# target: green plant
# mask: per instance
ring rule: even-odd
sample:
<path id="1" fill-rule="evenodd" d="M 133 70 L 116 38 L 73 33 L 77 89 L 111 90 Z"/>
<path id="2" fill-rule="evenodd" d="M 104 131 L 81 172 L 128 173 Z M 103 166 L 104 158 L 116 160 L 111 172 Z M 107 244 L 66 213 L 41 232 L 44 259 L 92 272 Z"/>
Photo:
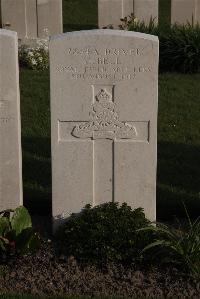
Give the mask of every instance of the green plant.
<path id="1" fill-rule="evenodd" d="M 72 255 L 77 259 L 83 261 L 88 261 L 100 263 L 103 262 L 119 262 L 126 263 L 135 262 L 140 260 L 140 252 L 143 247 L 149 243 L 149 233 L 145 233 L 141 235 L 136 233 L 136 230 L 149 224 L 149 221 L 146 219 L 142 209 L 140 208 L 133 210 L 125 203 L 120 206 L 116 203 L 111 202 L 91 208 L 91 205 L 86 205 L 80 214 L 72 214 L 64 225 L 60 236 L 62 247 L 62 252 L 68 256 Z"/>
<path id="2" fill-rule="evenodd" d="M 2 255 L 3 253 L 7 256 L 11 254 L 21 253 L 22 254 L 35 251 L 39 244 L 39 239 L 38 234 L 33 231 L 31 219 L 29 214 L 25 207 L 21 206 L 13 210 L 7 210 L 0 212 L 0 251 Z"/>
<path id="3" fill-rule="evenodd" d="M 34 70 L 44 70 L 49 68 L 49 52 L 48 45 L 49 41 L 46 39 L 42 39 L 44 40 L 38 40 L 35 45 L 32 46 L 22 45 L 19 47 L 19 57 L 20 65 L 23 66 L 27 67 Z"/>
<path id="4" fill-rule="evenodd" d="M 134 31 L 155 35 L 159 37 L 160 47 L 160 71 L 176 71 L 184 73 L 196 73 L 200 72 L 200 24 L 192 24 L 180 25 L 176 24 L 172 25 L 164 23 L 165 24 L 156 24 L 152 18 L 149 23 L 150 24 L 146 24 L 137 20 L 133 15 L 122 19 L 121 29 L 125 30 Z"/>
<path id="5" fill-rule="evenodd" d="M 188 221 L 187 227 L 181 225 L 178 229 L 171 226 L 159 223 L 155 227 L 151 226 L 137 230 L 141 233 L 149 231 L 155 234 L 155 241 L 146 246 L 142 251 L 142 254 L 147 251 L 153 249 L 155 257 L 159 259 L 160 262 L 173 264 L 182 266 L 180 267 L 187 271 L 194 277 L 200 279 L 200 217 L 193 222 L 191 220 L 186 210 Z"/>

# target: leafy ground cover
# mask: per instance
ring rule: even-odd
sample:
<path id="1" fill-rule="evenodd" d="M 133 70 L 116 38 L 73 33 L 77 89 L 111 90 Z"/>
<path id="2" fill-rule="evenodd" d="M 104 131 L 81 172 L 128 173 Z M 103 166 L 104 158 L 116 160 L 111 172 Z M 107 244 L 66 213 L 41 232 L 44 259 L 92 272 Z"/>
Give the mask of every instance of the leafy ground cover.
<path id="1" fill-rule="evenodd" d="M 16 261 L 10 262 L 1 273 L 0 279 L 1 293 L 27 294 L 52 296 L 53 297 L 63 293 L 67 295 L 81 295 L 90 296 L 94 298 L 101 295 L 114 297 L 135 298 L 146 297 L 153 299 L 160 298 L 199 299 L 200 286 L 189 278 L 180 275 L 180 272 L 174 268 L 160 267 L 152 269 L 145 267 L 141 269 L 133 266 L 128 269 L 118 264 L 110 264 L 106 265 L 102 268 L 98 268 L 89 264 L 84 267 L 78 264 L 74 257 L 69 257 L 66 261 L 54 258 L 55 254 L 53 247 L 51 243 L 45 242 L 42 246 L 37 255 L 28 255 L 23 257 L 19 257 Z"/>

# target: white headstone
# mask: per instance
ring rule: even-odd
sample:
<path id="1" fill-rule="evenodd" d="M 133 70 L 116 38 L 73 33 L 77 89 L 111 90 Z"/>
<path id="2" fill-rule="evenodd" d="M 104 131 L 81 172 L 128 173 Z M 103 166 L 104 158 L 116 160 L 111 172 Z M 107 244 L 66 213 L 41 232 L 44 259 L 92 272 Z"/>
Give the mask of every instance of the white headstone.
<path id="1" fill-rule="evenodd" d="M 157 0 L 134 0 L 134 15 L 138 20 L 143 21 L 148 25 L 151 19 L 152 20 L 156 23 L 158 22 L 158 9 L 159 1 Z"/>
<path id="2" fill-rule="evenodd" d="M 21 153 L 21 136 L 20 113 L 19 79 L 18 58 L 18 46 L 17 35 L 15 32 L 6 30 L 0 30 L 0 210 L 16 208 L 18 206 L 22 204 L 22 176 Z"/>
<path id="3" fill-rule="evenodd" d="M 12 30 L 17 32 L 20 39 L 41 38 L 45 38 L 51 35 L 63 33 L 62 10 L 62 0 L 1 0 L 2 22 L 3 28 Z"/>
<path id="4" fill-rule="evenodd" d="M 186 24 L 188 23 L 192 24 L 193 21 L 194 25 L 196 23 L 200 23 L 200 0 L 172 0 L 171 5 L 171 23 L 173 24 L 177 23 L 178 24 Z"/>
<path id="5" fill-rule="evenodd" d="M 38 37 L 43 38 L 52 35 L 59 34 L 63 32 L 62 8 L 62 0 L 37 0 L 37 5 L 38 25 Z"/>
<path id="6" fill-rule="evenodd" d="M 126 202 L 134 208 L 143 207 L 149 219 L 155 220 L 156 214 L 156 184 L 157 112 L 158 90 L 158 41 L 157 37 L 139 33 L 114 30 L 92 30 L 88 31 L 75 32 L 53 37 L 50 42 L 51 105 L 52 121 L 52 136 L 53 212 L 55 226 L 72 212 L 79 212 L 85 204 L 96 205 L 111 201 L 120 202 Z"/>
<path id="7" fill-rule="evenodd" d="M 37 25 L 36 4 L 36 0 L 1 0 L 2 28 L 3 26 L 3 28 L 15 31 L 18 33 L 18 37 L 22 39 L 27 37 L 32 38 L 36 38 L 37 36 Z"/>
<path id="8" fill-rule="evenodd" d="M 132 14 L 133 12 L 133 0 L 98 0 L 98 20 L 99 28 L 101 28 L 106 27 L 111 25 L 114 29 L 119 29 L 119 25 L 121 24 L 120 18 L 121 19 Z"/>

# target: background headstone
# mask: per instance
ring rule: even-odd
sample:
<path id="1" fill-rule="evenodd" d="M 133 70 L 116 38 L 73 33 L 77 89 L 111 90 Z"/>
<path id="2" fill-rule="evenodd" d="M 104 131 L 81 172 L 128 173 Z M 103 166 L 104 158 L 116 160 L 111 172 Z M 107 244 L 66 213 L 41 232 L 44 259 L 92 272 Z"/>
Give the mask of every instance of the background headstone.
<path id="1" fill-rule="evenodd" d="M 121 23 L 120 19 L 132 14 L 133 12 L 133 0 L 98 0 L 98 20 L 99 28 L 107 27 L 108 25 L 112 25 L 113 28 L 118 29 L 119 29 L 119 26 Z"/>
<path id="2" fill-rule="evenodd" d="M 148 25 L 151 19 L 156 23 L 158 22 L 158 12 L 159 0 L 134 0 L 134 15 L 138 20 L 143 21 Z"/>
<path id="3" fill-rule="evenodd" d="M 15 31 L 18 33 L 18 37 L 21 38 L 26 37 L 27 33 L 26 14 L 25 0 L 1 0 L 2 23 L 3 28 Z"/>
<path id="4" fill-rule="evenodd" d="M 157 24 L 158 20 L 158 0 L 98 0 L 98 8 L 99 28 L 107 27 L 108 25 L 112 25 L 114 29 L 119 29 L 119 25 L 121 24 L 120 19 L 129 16 L 133 13 L 136 18 L 141 21 L 144 21 L 147 25 L 152 17 Z"/>
<path id="5" fill-rule="evenodd" d="M 36 0 L 25 0 L 26 10 L 26 23 L 27 29 L 26 37 L 29 38 L 36 38 L 37 36 L 37 13 Z"/>
<path id="6" fill-rule="evenodd" d="M 46 38 L 50 35 L 59 34 L 63 32 L 62 7 L 62 0 L 1 0 L 2 20 L 2 27 L 6 29 L 12 30 L 17 32 L 20 39 L 42 38 Z"/>
<path id="7" fill-rule="evenodd" d="M 52 35 L 59 34 L 63 32 L 63 28 L 62 9 L 62 0 L 37 0 L 37 5 L 38 25 L 38 37 L 43 38 Z"/>
<path id="8" fill-rule="evenodd" d="M 2 25 L 3 28 L 15 31 L 18 33 L 18 37 L 22 39 L 27 37 L 32 38 L 36 38 L 37 36 L 37 25 L 36 4 L 36 0 L 1 0 Z"/>
<path id="9" fill-rule="evenodd" d="M 18 60 L 18 46 L 17 35 L 15 32 L 6 30 L 0 30 L 0 211 L 5 209 L 14 208 L 22 204 L 22 177 L 21 154 L 21 136 L 20 113 L 19 79 Z"/>
<path id="10" fill-rule="evenodd" d="M 181 24 L 187 24 L 188 22 L 191 24 L 193 20 L 194 23 L 199 22 L 200 22 L 200 15 L 198 12 L 200 9 L 200 0 L 171 0 L 171 22 L 172 24 L 176 23 Z"/>
<path id="11" fill-rule="evenodd" d="M 109 201 L 126 202 L 134 208 L 143 207 L 148 218 L 152 220 L 156 219 L 156 181 L 157 139 L 158 61 L 158 41 L 157 37 L 139 33 L 114 30 L 91 30 L 87 31 L 74 32 L 52 37 L 50 43 L 51 110 L 52 116 L 52 164 L 53 214 L 55 227 L 72 212 L 79 212 L 85 204 L 97 205 Z"/>

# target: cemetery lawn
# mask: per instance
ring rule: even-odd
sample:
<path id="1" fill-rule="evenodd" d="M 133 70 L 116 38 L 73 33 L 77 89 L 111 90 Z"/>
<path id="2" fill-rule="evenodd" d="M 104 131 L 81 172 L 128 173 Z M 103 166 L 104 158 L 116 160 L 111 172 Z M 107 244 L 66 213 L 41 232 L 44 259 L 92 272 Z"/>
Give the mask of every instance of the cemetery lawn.
<path id="1" fill-rule="evenodd" d="M 159 75 L 159 103 L 158 126 L 158 173 L 157 196 L 157 216 L 158 220 L 171 220 L 174 215 L 181 217 L 185 217 L 185 212 L 181 201 L 185 202 L 189 213 L 193 218 L 197 217 L 200 208 L 199 193 L 200 178 L 199 174 L 200 156 L 199 148 L 200 144 L 200 75 L 187 75 L 181 74 L 169 73 Z M 51 210 L 51 169 L 50 114 L 49 72 L 43 72 L 21 69 L 20 76 L 21 100 L 22 128 L 23 170 L 24 196 L 25 204 L 33 214 L 36 212 L 43 215 L 49 215 Z"/>

